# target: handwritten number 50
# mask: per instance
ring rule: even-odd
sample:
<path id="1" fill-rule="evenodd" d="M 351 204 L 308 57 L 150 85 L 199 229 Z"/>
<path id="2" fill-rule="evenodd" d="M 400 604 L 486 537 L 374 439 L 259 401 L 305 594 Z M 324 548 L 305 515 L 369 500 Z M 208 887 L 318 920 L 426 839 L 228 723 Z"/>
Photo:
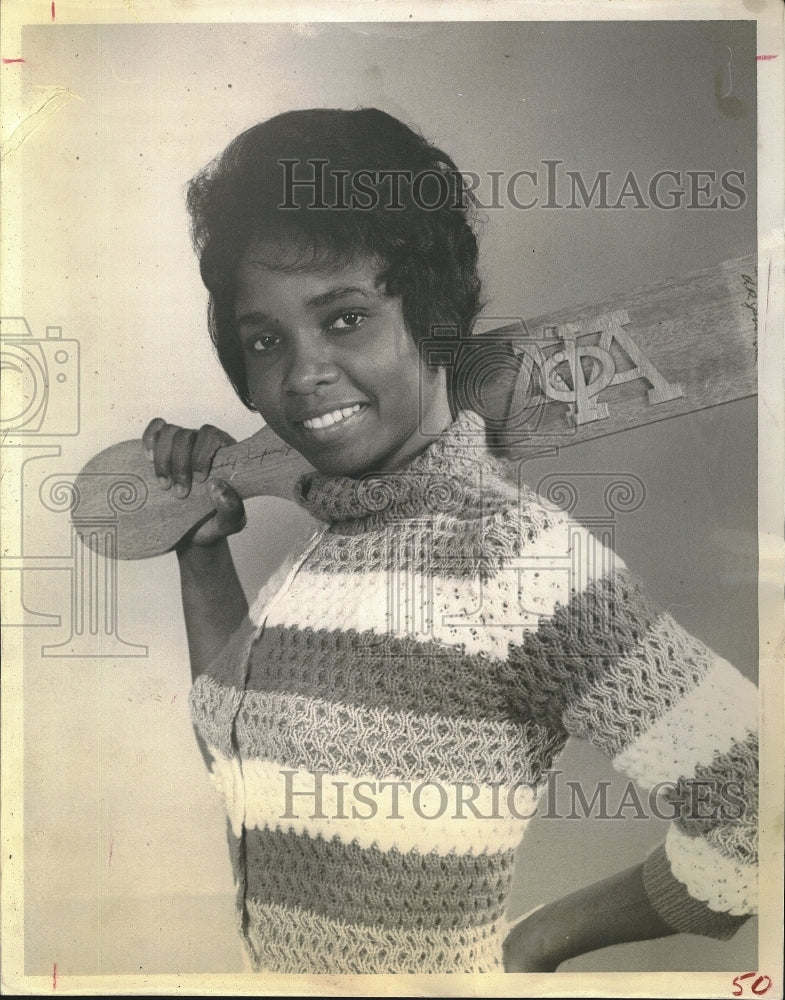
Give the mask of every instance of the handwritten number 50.
<path id="1" fill-rule="evenodd" d="M 772 981 L 770 977 L 766 975 L 758 975 L 754 972 L 748 972 L 737 976 L 733 980 L 733 985 L 735 988 L 733 992 L 733 997 L 739 997 L 743 995 L 745 987 L 742 985 L 742 981 L 751 979 L 757 975 L 753 982 L 749 986 L 751 993 L 756 996 L 762 996 L 772 987 Z"/>

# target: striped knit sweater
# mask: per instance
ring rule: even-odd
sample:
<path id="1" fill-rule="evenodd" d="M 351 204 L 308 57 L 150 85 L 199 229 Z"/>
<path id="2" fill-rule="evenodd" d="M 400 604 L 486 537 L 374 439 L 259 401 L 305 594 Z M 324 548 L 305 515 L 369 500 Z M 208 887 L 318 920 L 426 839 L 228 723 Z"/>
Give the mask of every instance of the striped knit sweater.
<path id="1" fill-rule="evenodd" d="M 502 467 L 480 444 L 475 415 L 465 414 L 403 471 L 356 480 L 312 474 L 300 482 L 301 501 L 323 524 L 301 557 L 265 587 L 228 647 L 194 684 L 190 702 L 195 726 L 226 804 L 241 931 L 256 968 L 286 973 L 474 972 L 499 970 L 514 855 L 552 764 L 569 736 L 588 739 L 644 789 L 662 785 L 676 818 L 663 845 L 645 861 L 644 880 L 651 903 L 674 929 L 727 939 L 755 908 L 757 690 L 737 671 L 653 607 L 620 559 L 566 514 L 507 481 Z M 702 780 L 699 808 L 683 808 L 695 778 Z M 727 786 L 743 797 L 742 808 L 728 809 Z"/>

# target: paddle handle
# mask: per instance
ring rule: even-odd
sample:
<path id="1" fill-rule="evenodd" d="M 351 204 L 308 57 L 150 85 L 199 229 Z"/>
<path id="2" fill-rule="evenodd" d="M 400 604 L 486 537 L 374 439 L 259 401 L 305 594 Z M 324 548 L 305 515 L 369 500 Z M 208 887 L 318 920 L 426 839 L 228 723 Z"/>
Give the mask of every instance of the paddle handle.
<path id="1" fill-rule="evenodd" d="M 187 497 L 179 498 L 159 485 L 152 462 L 146 455 L 140 438 L 111 445 L 91 459 L 75 479 L 71 513 L 72 522 L 82 538 L 90 547 L 120 559 L 137 559 L 158 555 L 171 550 L 186 535 L 214 513 L 214 506 L 205 483 L 194 482 Z M 312 468 L 300 454 L 282 441 L 265 426 L 245 441 L 218 449 L 211 466 L 211 477 L 226 480 L 244 500 L 256 496 L 274 496 L 293 500 L 297 480 Z M 112 541 L 106 544 L 107 530 Z"/>

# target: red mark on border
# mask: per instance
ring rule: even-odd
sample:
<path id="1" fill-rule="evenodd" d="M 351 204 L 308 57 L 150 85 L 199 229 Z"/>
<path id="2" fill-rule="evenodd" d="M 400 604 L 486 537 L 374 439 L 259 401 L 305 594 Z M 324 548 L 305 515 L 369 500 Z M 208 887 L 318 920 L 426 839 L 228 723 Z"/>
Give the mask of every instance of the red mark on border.
<path id="1" fill-rule="evenodd" d="M 53 22 L 55 19 L 55 4 L 54 0 L 51 4 L 51 18 Z"/>
<path id="2" fill-rule="evenodd" d="M 52 989 L 56 991 L 57 985 L 57 964 L 56 961 L 53 965 L 52 984 Z"/>
<path id="3" fill-rule="evenodd" d="M 741 982 L 756 977 L 749 987 L 751 993 L 755 996 L 762 996 L 772 987 L 772 979 L 767 975 L 754 972 L 749 972 L 735 976 L 731 983 L 735 988 L 732 994 L 735 998 L 745 995 L 745 989 Z"/>
<path id="4" fill-rule="evenodd" d="M 762 54 L 756 56 L 756 61 L 767 61 L 771 60 L 776 59 L 778 54 Z"/>
<path id="5" fill-rule="evenodd" d="M 2 60 L 3 64 L 16 64 L 23 63 L 26 61 L 22 58 L 12 58 L 14 59 L 3 58 Z"/>

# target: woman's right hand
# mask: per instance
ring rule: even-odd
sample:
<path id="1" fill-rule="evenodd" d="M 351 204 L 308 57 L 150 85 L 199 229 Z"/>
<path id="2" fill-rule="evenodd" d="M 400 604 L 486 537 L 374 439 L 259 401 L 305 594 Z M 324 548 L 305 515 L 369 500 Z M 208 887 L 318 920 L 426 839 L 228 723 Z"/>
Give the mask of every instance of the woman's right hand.
<path id="1" fill-rule="evenodd" d="M 143 434 L 142 441 L 147 456 L 153 463 L 157 479 L 162 489 L 171 489 L 173 496 L 183 499 L 189 495 L 192 484 L 207 482 L 207 489 L 215 508 L 215 515 L 186 536 L 177 547 L 181 551 L 193 545 L 204 547 L 213 546 L 245 527 L 246 517 L 243 502 L 239 495 L 224 479 L 208 479 L 213 457 L 220 448 L 237 443 L 229 434 L 211 425 L 203 425 L 198 431 L 170 424 L 161 418 L 155 418 L 148 425 Z"/>

